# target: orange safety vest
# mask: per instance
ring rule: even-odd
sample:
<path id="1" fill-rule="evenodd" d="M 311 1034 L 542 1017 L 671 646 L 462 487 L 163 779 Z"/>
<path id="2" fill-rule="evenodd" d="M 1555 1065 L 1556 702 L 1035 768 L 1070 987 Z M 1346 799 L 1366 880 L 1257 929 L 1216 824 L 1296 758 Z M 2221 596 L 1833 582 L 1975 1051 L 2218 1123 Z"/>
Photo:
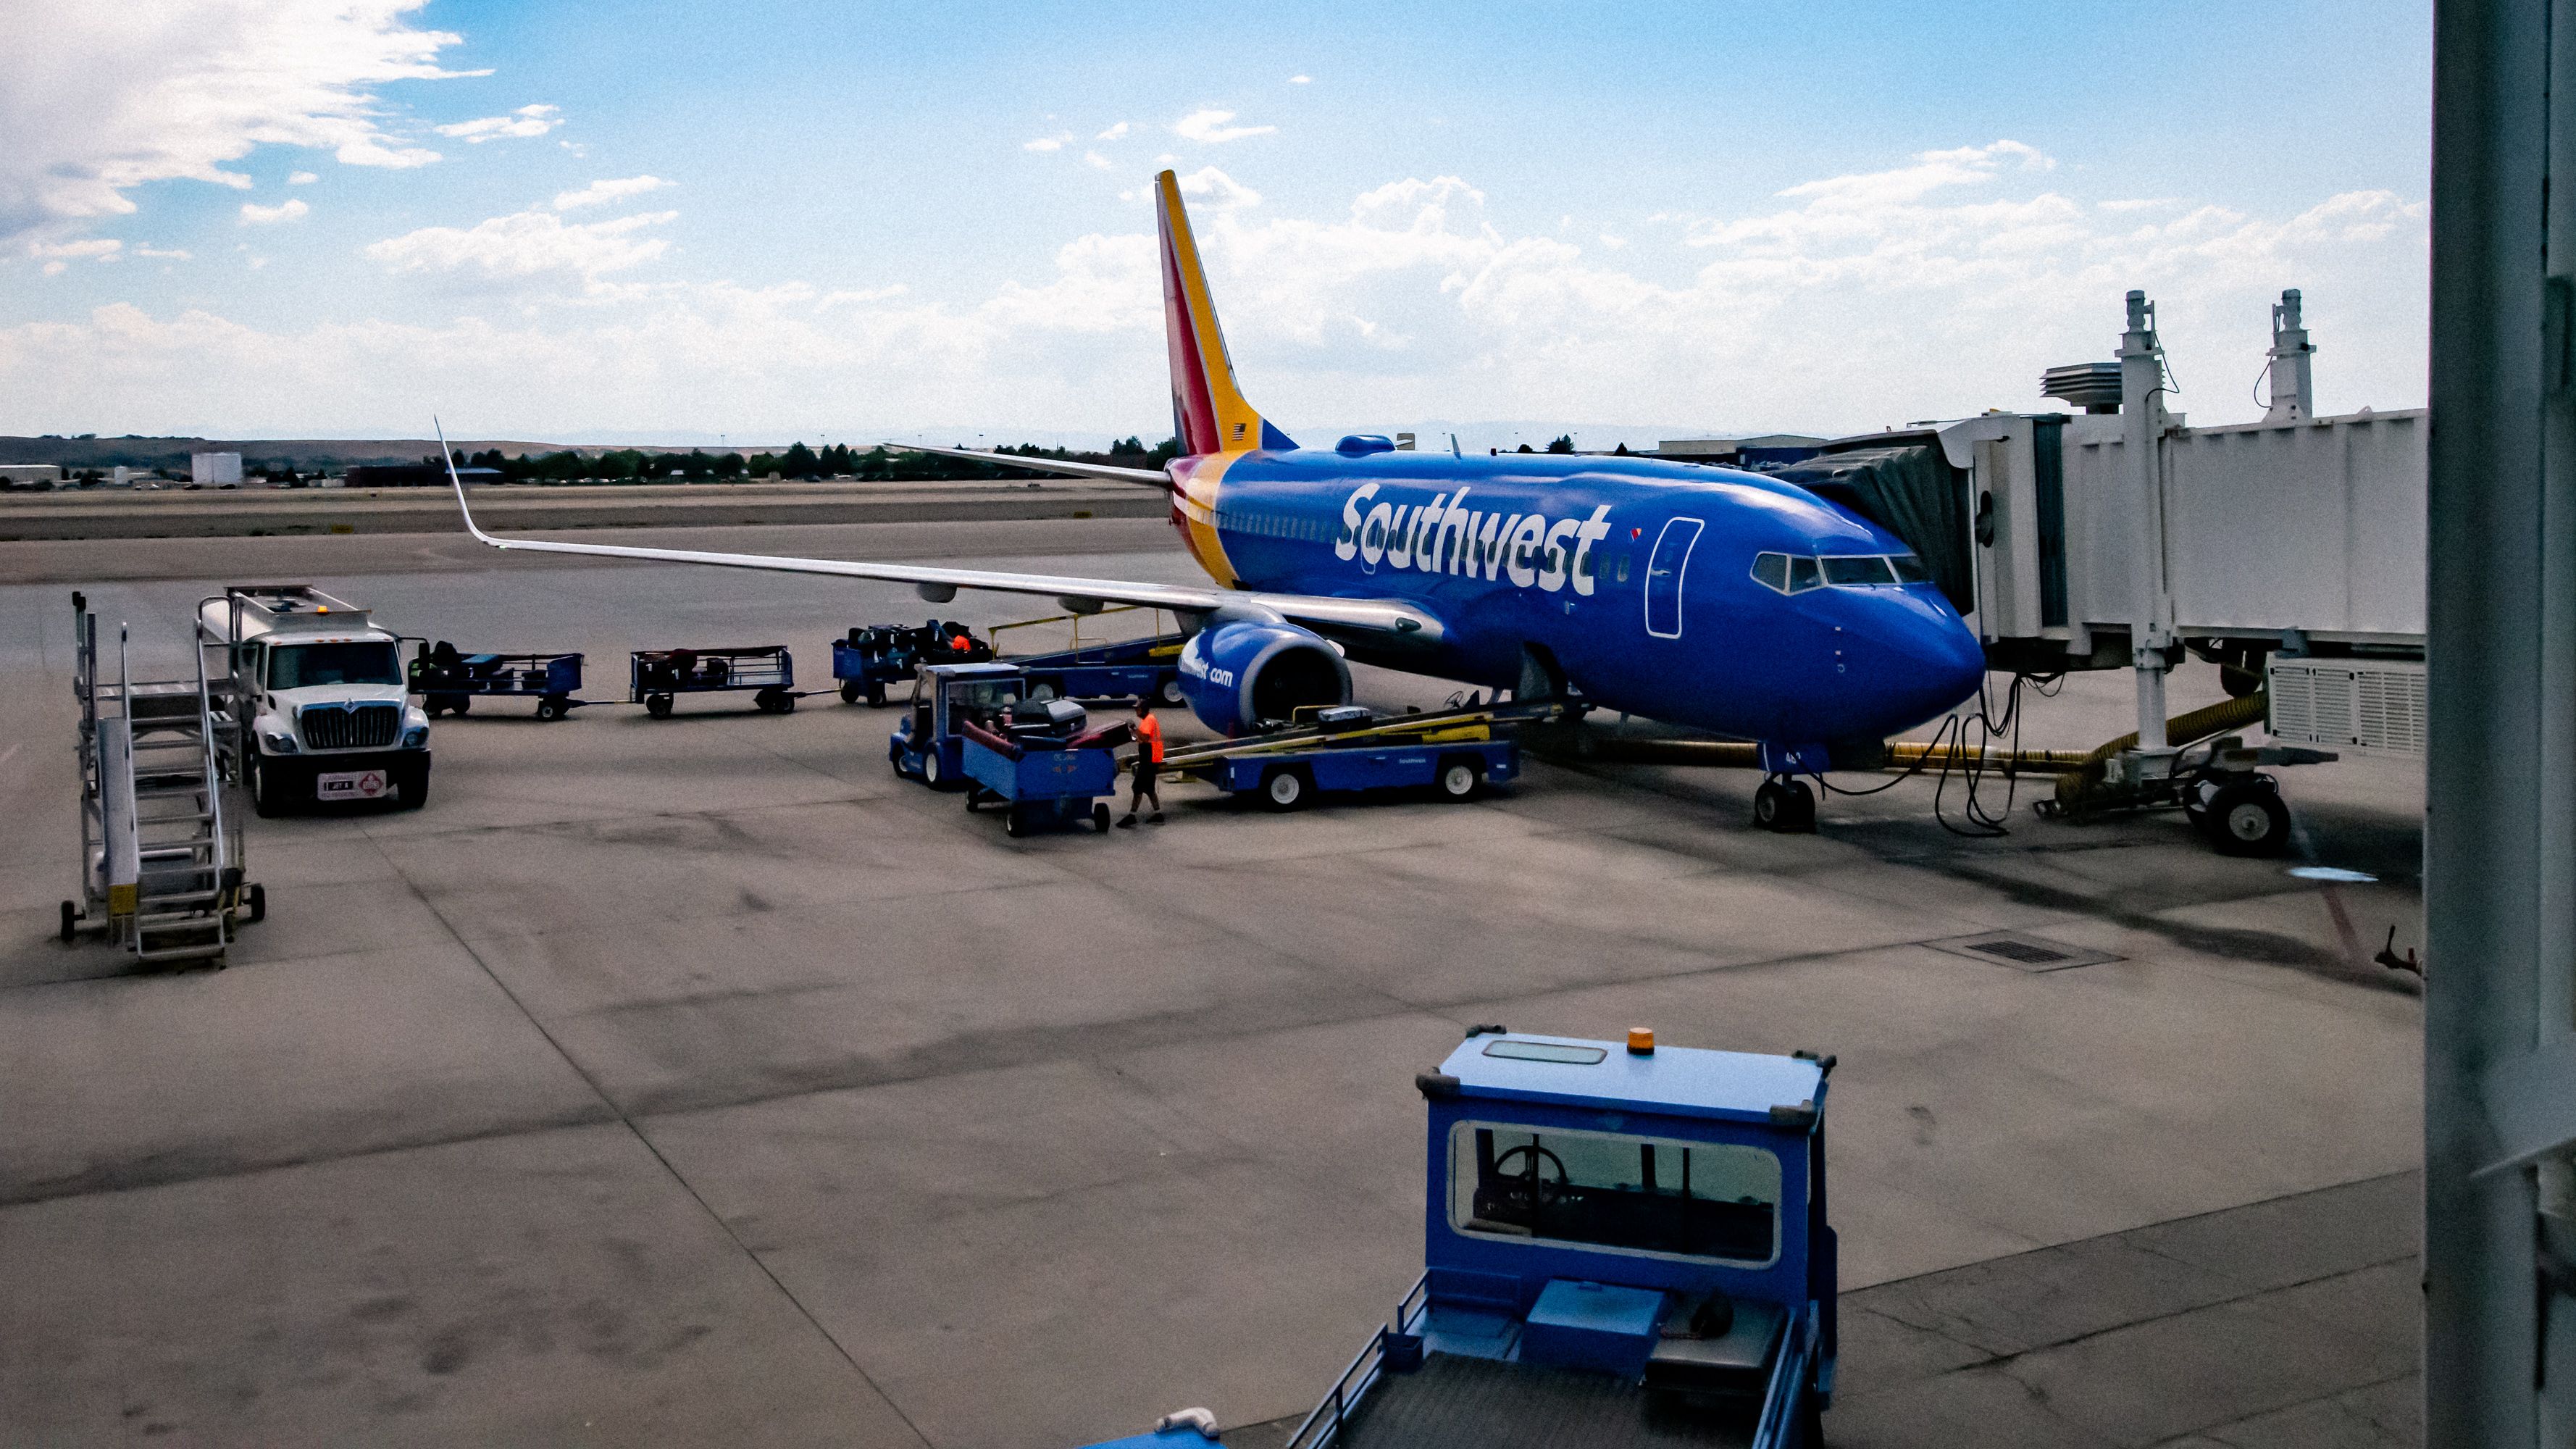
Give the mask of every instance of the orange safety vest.
<path id="1" fill-rule="evenodd" d="M 1139 718 L 1136 724 L 1136 732 L 1150 762 L 1160 765 L 1164 758 L 1164 748 L 1163 733 L 1158 721 L 1151 714 Z"/>

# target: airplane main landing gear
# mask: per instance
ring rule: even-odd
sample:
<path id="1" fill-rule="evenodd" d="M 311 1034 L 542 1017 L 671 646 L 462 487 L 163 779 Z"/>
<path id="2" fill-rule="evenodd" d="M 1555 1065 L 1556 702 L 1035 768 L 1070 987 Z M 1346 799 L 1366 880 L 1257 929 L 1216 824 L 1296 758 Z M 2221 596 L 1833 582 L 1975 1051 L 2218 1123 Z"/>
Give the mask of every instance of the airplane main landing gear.
<path id="1" fill-rule="evenodd" d="M 1754 800 L 1754 824 L 1778 833 L 1811 833 L 1816 829 L 1815 797 L 1811 788 L 1804 782 L 1787 775 L 1775 775 L 1766 779 L 1757 790 Z"/>

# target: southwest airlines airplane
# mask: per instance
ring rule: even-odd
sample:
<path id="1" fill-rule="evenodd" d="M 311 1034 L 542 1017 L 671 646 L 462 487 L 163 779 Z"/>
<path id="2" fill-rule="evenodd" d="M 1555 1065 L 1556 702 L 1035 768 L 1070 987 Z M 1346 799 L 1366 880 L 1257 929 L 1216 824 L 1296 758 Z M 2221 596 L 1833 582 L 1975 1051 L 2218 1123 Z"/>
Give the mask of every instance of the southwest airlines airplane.
<path id="1" fill-rule="evenodd" d="M 1778 778 L 1824 770 L 1839 746 L 1872 746 L 1961 702 L 1981 683 L 1981 646 L 1907 547 L 1888 532 L 1797 487 L 1749 473 L 1641 458 L 1523 454 L 1475 457 L 1393 450 L 1383 437 L 1346 437 L 1331 449 L 1300 448 L 1240 393 L 1173 172 L 1158 176 L 1161 264 L 1175 425 L 1185 453 L 1158 471 L 934 448 L 1012 467 L 1138 483 L 1168 493 L 1173 524 L 1210 584 L 1183 586 L 934 567 L 498 538 L 465 520 L 477 539 L 494 547 L 909 582 L 935 603 L 965 588 L 1051 597 L 1078 611 L 1116 602 L 1175 611 L 1192 635 L 1181 656 L 1182 685 L 1200 718 L 1232 735 L 1291 718 L 1296 707 L 1349 699 L 1348 659 L 1541 697 L 1553 695 L 1761 743 L 1764 766 Z"/>

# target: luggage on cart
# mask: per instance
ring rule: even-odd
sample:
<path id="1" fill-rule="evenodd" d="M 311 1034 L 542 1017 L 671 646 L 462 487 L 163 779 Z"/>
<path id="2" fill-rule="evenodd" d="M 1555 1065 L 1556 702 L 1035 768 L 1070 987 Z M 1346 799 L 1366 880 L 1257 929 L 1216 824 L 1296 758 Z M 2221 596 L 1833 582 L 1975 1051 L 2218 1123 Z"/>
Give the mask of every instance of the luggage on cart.
<path id="1" fill-rule="evenodd" d="M 424 710 L 434 719 L 443 713 L 468 714 L 476 697 L 536 698 L 536 717 L 543 720 L 561 719 L 574 708 L 593 702 L 573 697 L 581 687 L 584 656 L 580 653 L 532 654 L 462 653 L 443 639 L 432 645 L 425 642 L 408 665 L 408 692 L 422 696 Z"/>
<path id="2" fill-rule="evenodd" d="M 763 712 L 786 714 L 796 702 L 792 656 L 785 646 L 636 650 L 630 656 L 630 703 L 642 703 L 654 719 L 670 716 L 677 695 L 737 692 L 752 692 L 754 705 Z"/>
<path id="3" fill-rule="evenodd" d="M 925 665 L 985 662 L 993 657 L 990 644 L 977 640 L 963 623 L 931 620 L 922 626 L 876 625 L 853 628 L 832 643 L 832 671 L 843 702 L 854 704 L 864 698 L 872 708 L 884 705 L 887 687 L 910 679 Z"/>

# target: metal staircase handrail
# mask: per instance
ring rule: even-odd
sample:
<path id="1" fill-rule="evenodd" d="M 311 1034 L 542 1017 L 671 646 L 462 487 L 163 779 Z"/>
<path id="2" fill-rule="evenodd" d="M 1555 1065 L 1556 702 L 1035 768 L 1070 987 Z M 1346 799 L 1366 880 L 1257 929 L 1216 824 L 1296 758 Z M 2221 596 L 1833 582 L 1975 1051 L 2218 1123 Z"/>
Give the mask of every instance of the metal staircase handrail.
<path id="1" fill-rule="evenodd" d="M 210 862 L 214 887 L 219 893 L 223 891 L 227 858 L 227 843 L 223 825 L 223 811 L 218 756 L 202 648 L 191 648 L 196 664 L 196 681 L 202 761 L 202 775 L 212 848 Z M 218 894 L 219 915 L 223 902 Z"/>

